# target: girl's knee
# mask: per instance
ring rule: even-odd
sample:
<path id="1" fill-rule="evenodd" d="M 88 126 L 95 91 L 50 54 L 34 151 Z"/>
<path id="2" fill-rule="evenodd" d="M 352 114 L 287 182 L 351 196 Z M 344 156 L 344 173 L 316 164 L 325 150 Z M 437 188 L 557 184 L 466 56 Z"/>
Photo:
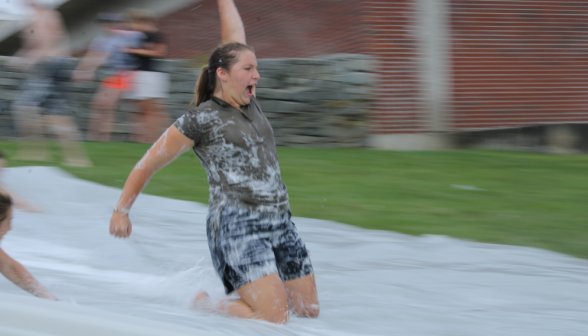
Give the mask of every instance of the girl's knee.
<path id="1" fill-rule="evenodd" d="M 287 306 L 283 307 L 274 307 L 277 308 L 273 310 L 265 314 L 264 313 L 263 319 L 269 322 L 275 323 L 278 324 L 287 324 L 289 321 L 289 311 Z"/>

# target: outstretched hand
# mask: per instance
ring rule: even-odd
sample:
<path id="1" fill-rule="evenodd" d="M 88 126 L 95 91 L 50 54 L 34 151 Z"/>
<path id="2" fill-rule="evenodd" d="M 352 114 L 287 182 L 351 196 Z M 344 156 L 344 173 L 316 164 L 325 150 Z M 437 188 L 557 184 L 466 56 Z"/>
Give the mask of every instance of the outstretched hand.
<path id="1" fill-rule="evenodd" d="M 132 231 L 132 225 L 128 214 L 121 212 L 114 211 L 111 218 L 110 225 L 110 234 L 118 238 L 128 238 Z"/>

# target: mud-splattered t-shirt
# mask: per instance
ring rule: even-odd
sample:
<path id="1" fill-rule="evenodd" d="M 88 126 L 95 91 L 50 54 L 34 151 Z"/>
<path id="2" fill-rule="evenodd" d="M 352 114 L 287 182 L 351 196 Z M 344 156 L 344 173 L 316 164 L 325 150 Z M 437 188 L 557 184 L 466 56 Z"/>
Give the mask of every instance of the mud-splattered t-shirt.
<path id="1" fill-rule="evenodd" d="M 272 213 L 287 211 L 289 207 L 287 189 L 281 178 L 273 131 L 269 122 L 262 112 L 257 100 L 253 96 L 250 103 L 239 110 L 222 100 L 215 97 L 190 110 L 177 120 L 174 124 L 182 133 L 195 142 L 194 149 L 207 173 L 210 189 L 209 209 L 214 209 L 221 205 L 230 204 L 261 212 Z"/>

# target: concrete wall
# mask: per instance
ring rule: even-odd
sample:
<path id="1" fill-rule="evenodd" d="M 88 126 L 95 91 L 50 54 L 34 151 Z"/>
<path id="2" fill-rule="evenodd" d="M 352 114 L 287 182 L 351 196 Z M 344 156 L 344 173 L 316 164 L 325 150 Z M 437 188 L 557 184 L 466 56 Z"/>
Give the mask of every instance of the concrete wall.
<path id="1" fill-rule="evenodd" d="M 257 94 L 265 114 L 272 124 L 277 144 L 284 146 L 327 147 L 358 147 L 367 145 L 368 130 L 367 125 L 371 99 L 372 84 L 375 80 L 375 63 L 369 56 L 346 54 L 341 54 L 311 59 L 259 59 L 261 78 L 258 85 Z M 167 110 L 174 120 L 183 114 L 193 97 L 193 93 L 199 69 L 187 61 L 177 60 L 166 60 L 160 62 L 160 69 L 169 73 L 172 82 L 170 98 L 166 102 Z M 15 133 L 10 106 L 27 74 L 8 70 L 3 67 L 6 58 L 0 58 L 0 139 L 14 139 Z M 82 131 L 86 131 L 90 114 L 90 101 L 98 86 L 98 81 L 84 84 L 68 83 L 66 87 L 69 102 L 75 113 L 77 123 Z M 113 137 L 114 141 L 127 141 L 136 107 L 128 101 L 124 101 L 119 105 Z M 75 66 L 78 60 L 72 59 L 71 68 Z"/>
<path id="2" fill-rule="evenodd" d="M 588 123 L 563 123 L 561 124 L 553 124 L 494 129 L 471 131 L 461 131 L 452 133 L 451 141 L 454 148 L 473 149 L 510 150 L 552 154 L 571 154 L 588 153 Z"/>

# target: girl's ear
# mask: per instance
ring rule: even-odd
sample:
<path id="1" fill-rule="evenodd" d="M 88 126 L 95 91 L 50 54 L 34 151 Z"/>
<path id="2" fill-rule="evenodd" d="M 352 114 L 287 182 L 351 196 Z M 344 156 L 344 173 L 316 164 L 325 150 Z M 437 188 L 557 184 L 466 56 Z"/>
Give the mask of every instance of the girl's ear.
<path id="1" fill-rule="evenodd" d="M 227 72 L 223 69 L 219 67 L 216 72 L 217 76 L 224 82 L 227 82 L 228 80 L 228 76 Z"/>

